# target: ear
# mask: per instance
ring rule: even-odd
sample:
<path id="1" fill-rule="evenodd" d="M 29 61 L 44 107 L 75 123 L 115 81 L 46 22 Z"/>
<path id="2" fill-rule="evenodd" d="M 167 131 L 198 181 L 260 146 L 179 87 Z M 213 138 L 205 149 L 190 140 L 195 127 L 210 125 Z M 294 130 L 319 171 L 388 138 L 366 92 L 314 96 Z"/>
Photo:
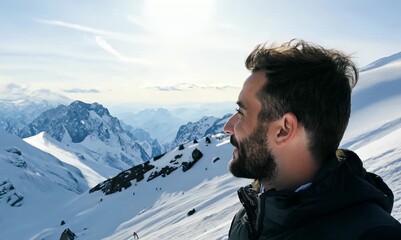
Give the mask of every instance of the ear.
<path id="1" fill-rule="evenodd" d="M 290 142 L 294 137 L 298 128 L 298 123 L 299 125 L 297 118 L 294 114 L 289 112 L 289 113 L 284 114 L 281 119 L 278 120 L 277 123 L 275 130 L 275 136 L 274 136 L 277 146 L 284 145 Z"/>

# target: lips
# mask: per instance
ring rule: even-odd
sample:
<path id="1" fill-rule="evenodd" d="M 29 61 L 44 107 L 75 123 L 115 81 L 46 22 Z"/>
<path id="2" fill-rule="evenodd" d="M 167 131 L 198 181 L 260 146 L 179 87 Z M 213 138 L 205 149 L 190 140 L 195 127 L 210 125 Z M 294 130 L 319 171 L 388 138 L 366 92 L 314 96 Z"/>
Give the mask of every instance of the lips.
<path id="1" fill-rule="evenodd" d="M 233 152 L 233 156 L 236 156 L 238 154 L 238 150 L 235 146 Z"/>
<path id="2" fill-rule="evenodd" d="M 233 159 L 235 159 L 238 155 L 238 142 L 234 136 L 232 134 L 230 138 L 230 143 L 234 146 L 233 155 Z"/>

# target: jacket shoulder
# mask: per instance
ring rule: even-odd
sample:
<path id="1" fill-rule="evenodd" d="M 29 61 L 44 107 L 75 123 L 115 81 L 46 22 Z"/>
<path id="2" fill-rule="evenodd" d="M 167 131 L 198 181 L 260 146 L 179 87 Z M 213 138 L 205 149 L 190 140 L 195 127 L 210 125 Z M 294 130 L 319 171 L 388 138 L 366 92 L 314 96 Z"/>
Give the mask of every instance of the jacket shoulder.
<path id="1" fill-rule="evenodd" d="M 245 240 L 249 239 L 249 225 L 245 209 L 242 207 L 236 214 L 233 219 L 231 225 L 229 232 L 229 240 Z"/>
<path id="2" fill-rule="evenodd" d="M 367 202 L 354 205 L 330 215 L 324 216 L 318 219 L 304 229 L 299 229 L 299 234 L 305 236 L 310 236 L 304 239 L 316 239 L 311 236 L 318 236 L 321 239 L 359 239 L 364 233 L 383 225 L 399 225 L 399 222 L 395 219 L 387 212 L 382 208 L 373 202 Z"/>

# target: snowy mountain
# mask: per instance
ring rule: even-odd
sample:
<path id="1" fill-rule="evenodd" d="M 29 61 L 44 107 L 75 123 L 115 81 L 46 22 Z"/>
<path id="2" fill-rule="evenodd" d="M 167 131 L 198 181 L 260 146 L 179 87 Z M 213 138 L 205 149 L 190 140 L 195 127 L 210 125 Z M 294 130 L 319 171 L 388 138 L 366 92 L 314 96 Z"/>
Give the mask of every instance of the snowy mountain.
<path id="1" fill-rule="evenodd" d="M 234 178 L 227 170 L 227 164 L 232 155 L 232 148 L 227 135 L 219 134 L 200 137 L 194 142 L 192 136 L 186 134 L 192 129 L 189 125 L 179 136 L 188 136 L 186 143 L 164 154 L 126 169 L 94 184 L 93 179 L 88 190 L 78 195 L 62 186 L 55 184 L 58 188 L 44 193 L 29 190 L 37 185 L 24 188 L 12 174 L 26 164 L 19 161 L 19 152 L 26 156 L 25 148 L 13 143 L 15 139 L 5 135 L 0 137 L 0 170 L 4 180 L 0 178 L 0 185 L 7 189 L 7 196 L 15 196 L 10 202 L 16 202 L 14 208 L 9 204 L 4 204 L 4 197 L 0 202 L 0 222 L 0 239 L 59 239 L 62 232 L 67 228 L 74 232 L 79 239 L 91 240 L 104 239 L 133 239 L 133 232 L 138 233 L 140 239 L 204 239 L 225 240 L 233 217 L 240 206 L 236 191 L 240 187 L 248 184 L 251 180 Z M 355 151 L 362 159 L 367 170 L 379 174 L 394 192 L 395 200 L 392 214 L 396 219 L 401 220 L 401 132 L 401 87 L 401 61 L 397 58 L 390 62 L 361 72 L 361 78 L 352 96 L 353 110 L 349 126 L 340 146 Z M 44 149 L 61 160 L 64 166 L 73 166 L 79 170 L 86 181 L 92 177 L 91 170 L 97 173 L 109 171 L 101 168 L 101 163 L 96 166 L 85 157 L 80 158 L 74 153 L 79 145 L 55 141 L 43 133 L 24 140 Z M 206 134 L 208 129 L 205 125 L 221 127 L 225 120 L 204 121 L 198 132 Z M 20 202 L 14 193 L 25 196 Z M 44 209 L 51 209 L 49 213 L 43 214 Z M 40 168 L 46 168 L 47 159 Z M 48 186 L 48 177 L 42 180 Z M 60 167 L 52 164 L 51 169 Z M 18 148 L 9 150 L 11 145 Z M 57 176 L 65 176 L 60 172 Z M 20 207 L 15 206 L 22 203 Z"/>
<path id="2" fill-rule="evenodd" d="M 233 114 L 226 114 L 221 118 L 216 120 L 210 128 L 206 130 L 206 131 L 204 135 L 205 136 L 220 133 L 224 132 L 224 130 L 223 129 L 225 124 L 229 119 L 232 115 Z"/>
<path id="3" fill-rule="evenodd" d="M 124 123 L 124 122 L 120 121 L 122 127 L 126 130 L 128 135 L 133 139 L 140 144 L 142 148 L 146 151 L 149 156 L 155 156 L 159 155 L 164 151 L 162 147 L 160 145 L 157 139 L 152 139 L 149 133 L 143 129 L 139 128 L 135 128 L 131 126 Z"/>
<path id="4" fill-rule="evenodd" d="M 61 104 L 65 104 L 71 102 L 67 99 L 61 98 L 53 101 L 35 98 L 30 99 L 26 98 L 11 100 L 4 100 L 0 99 L 0 128 L 5 130 L 10 133 L 17 135 L 19 131 L 23 128 L 42 113 L 47 110 L 55 107 Z"/>
<path id="5" fill-rule="evenodd" d="M 90 155 L 91 158 L 117 169 L 123 170 L 148 160 L 155 152 L 159 154 L 160 150 L 152 149 L 152 145 L 146 145 L 147 152 L 141 145 L 144 141 L 137 142 L 123 129 L 118 119 L 110 115 L 109 111 L 101 105 L 97 103 L 89 104 L 79 101 L 75 101 L 68 106 L 61 105 L 55 108 L 46 111 L 19 132 L 19 136 L 25 138 L 35 135 L 43 131 L 56 140 L 65 144 L 73 146 L 77 149 L 82 149 L 81 154 Z"/>
<path id="6" fill-rule="evenodd" d="M 219 119 L 211 116 L 207 117 L 202 117 L 199 121 L 195 122 L 190 122 L 186 124 L 181 126 L 178 131 L 174 140 L 170 144 L 166 145 L 166 150 L 171 150 L 180 145 L 192 141 L 197 140 L 208 135 L 215 134 L 223 132 L 223 128 L 225 123 L 229 118 L 232 114 L 226 114 L 223 118 Z"/>

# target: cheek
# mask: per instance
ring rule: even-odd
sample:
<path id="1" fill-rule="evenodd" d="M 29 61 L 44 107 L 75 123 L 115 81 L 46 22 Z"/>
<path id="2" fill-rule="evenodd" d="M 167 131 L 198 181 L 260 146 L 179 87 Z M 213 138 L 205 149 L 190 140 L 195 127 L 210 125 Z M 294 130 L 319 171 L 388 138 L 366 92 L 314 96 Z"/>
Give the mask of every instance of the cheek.
<path id="1" fill-rule="evenodd" d="M 238 121 L 234 126 L 234 132 L 236 136 L 241 136 L 243 132 L 243 127 L 240 121 Z"/>
<path id="2" fill-rule="evenodd" d="M 235 138 L 236 138 L 238 142 L 242 141 L 244 139 L 248 136 L 250 132 L 246 125 L 240 122 L 238 122 L 234 127 Z"/>

